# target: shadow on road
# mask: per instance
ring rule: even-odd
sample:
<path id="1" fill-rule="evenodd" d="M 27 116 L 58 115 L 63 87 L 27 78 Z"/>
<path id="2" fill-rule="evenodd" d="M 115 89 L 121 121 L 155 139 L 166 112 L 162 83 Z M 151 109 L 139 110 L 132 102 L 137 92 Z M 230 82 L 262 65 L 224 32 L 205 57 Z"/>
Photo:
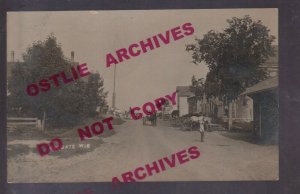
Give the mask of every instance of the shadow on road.
<path id="1" fill-rule="evenodd" d="M 224 132 L 220 134 L 222 135 L 222 136 L 236 140 L 243 141 L 253 144 L 262 145 L 274 145 L 270 142 L 262 140 L 260 137 L 254 135 L 250 132 Z"/>

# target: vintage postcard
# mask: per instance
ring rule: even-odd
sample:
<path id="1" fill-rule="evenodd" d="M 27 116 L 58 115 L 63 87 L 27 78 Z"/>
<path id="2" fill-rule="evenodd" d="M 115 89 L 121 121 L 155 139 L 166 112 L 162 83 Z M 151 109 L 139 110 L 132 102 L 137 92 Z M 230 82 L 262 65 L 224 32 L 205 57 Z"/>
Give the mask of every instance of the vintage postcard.
<path id="1" fill-rule="evenodd" d="M 279 159 L 278 140 L 279 126 L 278 77 L 279 72 L 278 47 L 278 9 L 273 8 L 263 9 L 206 9 L 150 10 L 115 10 L 16 12 L 7 12 L 7 179 L 9 183 L 58 183 L 81 182 L 110 182 L 114 184 L 135 182 L 172 181 L 255 181 L 270 180 L 275 181 L 279 179 Z"/>

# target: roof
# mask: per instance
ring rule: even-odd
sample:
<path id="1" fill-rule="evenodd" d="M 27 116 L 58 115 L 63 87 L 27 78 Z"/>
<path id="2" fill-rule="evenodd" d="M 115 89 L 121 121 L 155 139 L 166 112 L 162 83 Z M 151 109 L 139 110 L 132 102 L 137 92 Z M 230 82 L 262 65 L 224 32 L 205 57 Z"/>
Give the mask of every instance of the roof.
<path id="1" fill-rule="evenodd" d="M 278 76 L 274 76 L 276 77 L 272 77 L 262 81 L 252 86 L 247 88 L 246 91 L 241 94 L 242 95 L 246 95 L 256 93 L 262 92 L 268 90 L 274 89 L 274 88 L 278 87 Z"/>
<path id="2" fill-rule="evenodd" d="M 177 86 L 176 89 L 177 95 L 180 97 L 189 97 L 194 95 L 190 90 L 190 86 Z"/>

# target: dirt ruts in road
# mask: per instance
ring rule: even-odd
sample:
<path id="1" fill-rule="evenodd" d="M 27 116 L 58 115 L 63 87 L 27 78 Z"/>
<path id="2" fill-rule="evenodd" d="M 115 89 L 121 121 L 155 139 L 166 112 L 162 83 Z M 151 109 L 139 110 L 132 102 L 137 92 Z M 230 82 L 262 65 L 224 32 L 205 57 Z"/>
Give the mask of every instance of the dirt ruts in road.
<path id="1" fill-rule="evenodd" d="M 201 157 L 186 164 L 152 176 L 147 178 L 145 181 L 192 181 L 225 180 L 275 180 L 278 175 L 278 146 L 262 146 L 242 141 L 235 140 L 225 137 L 219 132 L 206 133 L 205 143 L 200 143 L 200 135 L 198 131 L 185 132 L 176 128 L 168 127 L 163 121 L 159 120 L 157 127 L 149 126 L 143 126 L 141 121 L 136 121 L 130 120 L 125 123 L 114 127 L 116 134 L 110 137 L 103 139 L 104 143 L 93 151 L 85 154 L 76 156 L 66 159 L 61 159 L 51 156 L 41 159 L 36 155 L 31 154 L 25 157 L 26 162 L 21 162 L 13 161 L 9 163 L 9 173 L 14 175 L 14 179 L 9 179 L 14 182 L 111 182 L 112 177 L 134 169 L 138 166 L 143 165 L 169 155 L 185 148 L 192 146 L 197 146 L 201 153 Z"/>

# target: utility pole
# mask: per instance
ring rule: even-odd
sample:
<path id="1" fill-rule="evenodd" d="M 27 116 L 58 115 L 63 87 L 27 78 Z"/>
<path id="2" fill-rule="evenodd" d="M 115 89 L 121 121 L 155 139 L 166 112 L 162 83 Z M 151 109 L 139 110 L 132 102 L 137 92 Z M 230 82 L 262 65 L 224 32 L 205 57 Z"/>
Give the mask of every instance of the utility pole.
<path id="1" fill-rule="evenodd" d="M 115 109 L 116 107 L 115 108 L 116 100 L 115 86 L 116 78 L 116 63 L 114 66 L 114 83 L 113 87 L 112 102 L 112 108 Z"/>

